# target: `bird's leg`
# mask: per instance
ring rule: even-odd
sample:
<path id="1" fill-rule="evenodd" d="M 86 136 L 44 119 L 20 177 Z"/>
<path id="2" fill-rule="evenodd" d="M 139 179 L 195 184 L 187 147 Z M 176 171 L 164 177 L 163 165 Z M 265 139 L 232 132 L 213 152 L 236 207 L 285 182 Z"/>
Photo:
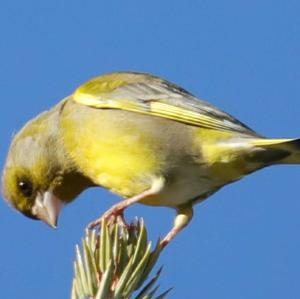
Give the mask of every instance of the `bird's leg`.
<path id="1" fill-rule="evenodd" d="M 102 220 L 105 219 L 116 218 L 114 217 L 120 216 L 124 223 L 126 223 L 124 219 L 123 213 L 126 208 L 131 205 L 141 200 L 154 195 L 158 193 L 163 189 L 165 182 L 164 178 L 160 177 L 155 180 L 154 181 L 151 188 L 146 190 L 139 194 L 135 196 L 125 199 L 122 201 L 114 205 L 108 210 L 98 219 L 92 222 L 88 225 L 88 229 L 92 229 L 101 224 Z"/>
<path id="2" fill-rule="evenodd" d="M 165 247 L 180 231 L 188 225 L 191 220 L 193 216 L 193 208 L 191 204 L 187 205 L 185 205 L 178 208 L 176 218 L 175 216 L 173 228 L 171 230 L 164 238 L 160 243 L 161 247 Z"/>

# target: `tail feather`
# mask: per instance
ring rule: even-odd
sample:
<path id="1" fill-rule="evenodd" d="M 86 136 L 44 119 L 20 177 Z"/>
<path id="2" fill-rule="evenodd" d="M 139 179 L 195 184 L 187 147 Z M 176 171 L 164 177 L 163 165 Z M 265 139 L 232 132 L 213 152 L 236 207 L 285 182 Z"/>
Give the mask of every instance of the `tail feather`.
<path id="1" fill-rule="evenodd" d="M 255 158 L 261 159 L 262 162 L 274 164 L 278 163 L 279 164 L 300 164 L 300 138 L 295 139 L 257 139 L 250 143 L 260 148 L 264 149 L 264 151 L 258 152 Z"/>

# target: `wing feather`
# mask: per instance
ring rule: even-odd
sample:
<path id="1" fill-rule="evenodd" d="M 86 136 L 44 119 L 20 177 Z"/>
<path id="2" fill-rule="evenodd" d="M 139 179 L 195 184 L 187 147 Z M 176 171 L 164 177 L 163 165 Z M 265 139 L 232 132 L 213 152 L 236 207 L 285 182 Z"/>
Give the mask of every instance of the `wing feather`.
<path id="1" fill-rule="evenodd" d="M 202 100 L 198 99 L 188 92 L 181 88 L 169 82 L 154 76 L 142 73 L 114 73 L 95 78 L 80 86 L 73 95 L 73 100 L 78 103 L 92 107 L 102 109 L 119 109 L 166 118 L 195 126 L 219 130 L 232 131 L 253 136 L 259 136 L 254 131 L 233 117 L 210 104 Z"/>

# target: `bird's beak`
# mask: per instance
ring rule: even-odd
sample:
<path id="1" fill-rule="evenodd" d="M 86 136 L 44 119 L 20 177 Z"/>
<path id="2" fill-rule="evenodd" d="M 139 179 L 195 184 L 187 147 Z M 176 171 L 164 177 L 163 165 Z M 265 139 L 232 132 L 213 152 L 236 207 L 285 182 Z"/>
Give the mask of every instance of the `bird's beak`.
<path id="1" fill-rule="evenodd" d="M 57 228 L 57 222 L 60 211 L 62 207 L 62 203 L 60 199 L 54 195 L 52 191 L 47 191 L 43 193 L 39 193 L 36 197 L 35 203 L 33 207 L 32 208 L 32 212 L 36 217 L 44 222 L 53 228 Z"/>

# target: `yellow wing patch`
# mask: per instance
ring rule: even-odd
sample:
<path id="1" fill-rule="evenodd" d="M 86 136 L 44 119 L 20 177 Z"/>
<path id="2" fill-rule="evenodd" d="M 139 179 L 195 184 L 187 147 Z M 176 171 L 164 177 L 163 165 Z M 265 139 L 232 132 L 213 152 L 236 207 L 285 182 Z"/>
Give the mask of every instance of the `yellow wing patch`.
<path id="1" fill-rule="evenodd" d="M 194 110 L 177 103 L 173 99 L 179 96 L 184 98 L 185 95 L 179 95 L 161 85 L 163 81 L 157 78 L 153 78 L 143 74 L 138 75 L 133 73 L 115 73 L 95 78 L 89 81 L 78 88 L 73 95 L 73 100 L 78 103 L 88 106 L 101 109 L 117 109 L 135 112 L 155 116 L 161 117 L 199 127 L 204 127 L 209 129 L 222 130 L 234 132 L 233 123 L 219 116 L 209 115 Z M 147 92 L 147 95 L 140 89 L 141 85 L 148 91 L 153 89 L 153 98 Z"/>
<path id="2" fill-rule="evenodd" d="M 75 92 L 74 97 L 85 97 L 89 98 L 90 97 L 94 98 L 104 93 L 110 92 L 123 85 L 127 83 L 121 80 L 115 80 L 111 81 L 107 80 L 92 80 L 79 87 Z"/>
<path id="3" fill-rule="evenodd" d="M 162 117 L 184 123 L 191 125 L 209 128 L 211 129 L 228 130 L 232 131 L 224 125 L 224 123 L 218 120 L 202 114 L 179 107 L 174 106 L 163 102 L 163 100 L 148 100 L 147 102 L 141 103 L 126 99 L 115 99 L 101 98 L 101 100 L 92 96 L 92 95 L 79 96 L 75 94 L 73 98 L 76 102 L 84 105 L 96 108 L 103 109 L 117 109 L 124 110 L 150 115 Z"/>
<path id="4" fill-rule="evenodd" d="M 130 84 L 137 83 L 147 78 L 147 75 L 141 74 L 143 75 L 138 75 L 134 73 L 114 73 L 105 75 L 96 77 L 83 84 L 75 91 L 74 96 L 75 98 L 86 97 L 96 97 L 99 101 L 99 96 L 110 92 L 122 86 Z"/>

